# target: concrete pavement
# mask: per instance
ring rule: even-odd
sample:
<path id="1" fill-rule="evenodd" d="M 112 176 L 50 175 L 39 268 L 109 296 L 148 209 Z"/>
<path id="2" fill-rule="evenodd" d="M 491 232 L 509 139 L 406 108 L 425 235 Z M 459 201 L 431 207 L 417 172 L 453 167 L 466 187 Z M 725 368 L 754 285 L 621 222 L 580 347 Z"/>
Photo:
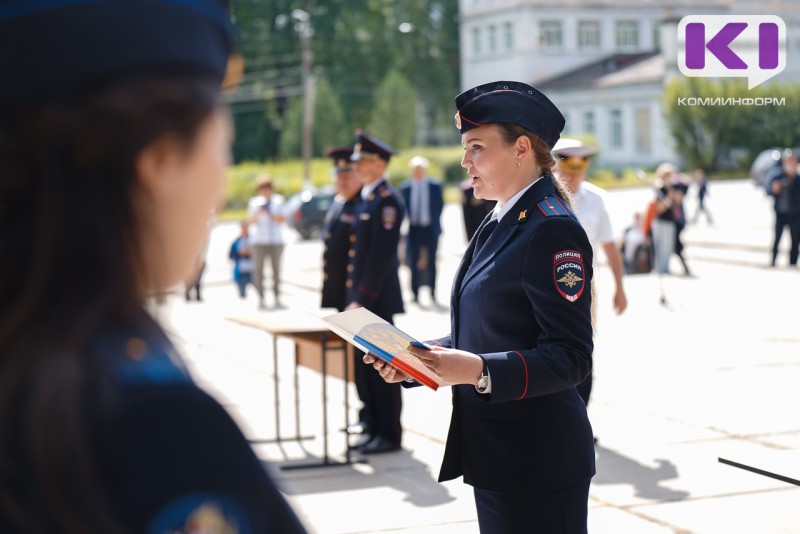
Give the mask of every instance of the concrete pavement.
<path id="1" fill-rule="evenodd" d="M 776 269 L 767 268 L 773 221 L 770 201 L 746 181 L 712 183 L 707 203 L 715 217 L 715 225 L 690 225 L 685 234 L 686 252 L 694 277 L 640 275 L 625 278 L 630 309 L 618 318 L 611 310 L 613 287 L 609 270 L 601 266 L 595 362 L 595 385 L 588 411 L 598 439 L 597 472 L 591 487 L 589 525 L 592 533 L 800 533 L 800 488 L 717 463 L 717 456 L 800 448 L 800 329 L 797 325 L 800 271 L 788 268 L 783 251 Z M 404 392 L 404 451 L 368 458 L 368 463 L 302 470 L 279 470 L 278 465 L 318 459 L 322 453 L 319 373 L 301 367 L 301 432 L 317 436 L 313 440 L 254 445 L 310 531 L 319 534 L 373 532 L 451 534 L 478 532 L 471 489 L 459 480 L 441 484 L 436 481 L 450 414 L 450 391 L 433 392 L 424 388 Z M 252 440 L 274 436 L 271 338 L 265 333 L 224 320 L 227 316 L 249 314 L 268 316 L 281 311 L 257 312 L 254 294 L 240 301 L 230 277 L 227 249 L 236 232 L 236 224 L 219 224 L 212 233 L 203 303 L 185 303 L 182 296 L 171 297 L 156 313 L 168 326 L 198 381 L 222 402 Z M 320 243 L 296 241 L 285 249 L 285 303 L 293 310 L 316 310 L 319 304 Z M 439 302 L 447 303 L 451 281 L 465 244 L 458 206 L 446 207 L 437 294 Z M 395 320 L 400 328 L 422 339 L 447 333 L 449 310 L 429 305 L 424 297 L 421 306 L 412 304 Z M 609 193 L 617 235 L 629 223 L 633 211 L 642 211 L 651 196 L 649 188 Z M 330 455 L 341 460 L 344 448 L 341 380 L 328 379 Z M 291 398 L 292 344 L 279 340 L 282 411 L 281 430 L 286 436 L 295 432 Z M 668 306 L 659 305 L 660 286 L 668 298 Z M 351 418 L 358 402 L 351 387 Z M 695 211 L 690 190 L 689 213 Z M 406 269 L 401 278 L 408 288 Z"/>

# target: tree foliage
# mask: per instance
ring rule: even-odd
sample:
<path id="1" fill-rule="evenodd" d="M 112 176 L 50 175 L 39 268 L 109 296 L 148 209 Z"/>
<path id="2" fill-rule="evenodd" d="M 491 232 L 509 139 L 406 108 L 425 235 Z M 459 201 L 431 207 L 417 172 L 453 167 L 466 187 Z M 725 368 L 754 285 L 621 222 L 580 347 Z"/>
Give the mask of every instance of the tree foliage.
<path id="1" fill-rule="evenodd" d="M 347 145 L 352 142 L 353 135 L 346 124 L 343 110 L 330 84 L 325 77 L 320 77 L 315 84 L 314 126 L 312 133 L 312 157 L 318 157 L 323 156 L 326 149 L 335 146 Z M 302 151 L 303 101 L 300 97 L 294 99 L 290 106 L 285 118 L 279 145 L 279 155 L 283 158 L 301 157 Z"/>
<path id="2" fill-rule="evenodd" d="M 666 88 L 664 96 L 665 115 L 677 150 L 689 166 L 702 168 L 708 171 L 724 168 L 747 166 L 760 151 L 769 147 L 796 146 L 800 141 L 800 85 L 775 83 L 748 90 L 745 80 L 733 79 L 682 78 L 671 82 Z M 739 161 L 733 156 L 738 153 L 747 155 L 744 159 Z"/>
<path id="3" fill-rule="evenodd" d="M 351 139 L 355 129 L 367 127 L 372 121 L 378 88 L 391 70 L 396 70 L 407 79 L 417 94 L 420 111 L 431 118 L 434 125 L 448 125 L 453 113 L 453 99 L 459 88 L 457 0 L 328 0 L 324 2 L 307 0 L 231 0 L 231 7 L 237 26 L 239 47 L 245 57 L 245 75 L 239 89 L 229 97 L 237 124 L 237 156 L 251 153 L 260 145 L 262 159 L 274 157 L 285 144 L 279 138 L 289 134 L 287 128 L 294 102 L 302 93 L 302 24 L 292 17 L 293 10 L 300 9 L 310 14 L 312 56 L 315 76 L 329 80 L 332 92 L 342 109 L 346 129 Z M 442 142 L 431 135 L 422 141 L 433 143 Z M 255 126 L 259 120 L 270 123 Z"/>
<path id="4" fill-rule="evenodd" d="M 416 120 L 417 94 L 410 82 L 396 69 L 388 72 L 383 81 L 376 91 L 372 115 L 369 124 L 368 131 L 376 135 L 398 151 L 409 147 L 415 139 L 416 129 Z"/>

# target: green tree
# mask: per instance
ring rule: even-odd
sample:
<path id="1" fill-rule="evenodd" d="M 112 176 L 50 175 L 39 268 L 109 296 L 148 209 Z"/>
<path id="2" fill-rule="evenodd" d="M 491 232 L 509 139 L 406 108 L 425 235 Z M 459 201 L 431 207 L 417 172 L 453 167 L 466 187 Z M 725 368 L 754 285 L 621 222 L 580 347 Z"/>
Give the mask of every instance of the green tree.
<path id="1" fill-rule="evenodd" d="M 315 87 L 314 117 L 312 129 L 312 157 L 322 157 L 326 148 L 352 143 L 353 134 L 351 129 L 347 126 L 342 108 L 327 79 L 322 77 L 316 80 Z M 283 158 L 301 157 L 302 150 L 303 98 L 295 98 L 291 104 L 286 114 L 279 145 L 279 155 Z"/>
<path id="2" fill-rule="evenodd" d="M 416 132 L 416 105 L 418 101 L 416 92 L 408 80 L 398 70 L 390 70 L 376 91 L 373 112 L 369 124 L 368 131 L 374 134 L 398 150 L 402 150 L 408 147 L 413 143 Z"/>
<path id="3" fill-rule="evenodd" d="M 668 125 L 677 150 L 689 166 L 699 167 L 709 171 L 724 167 L 746 167 L 760 151 L 771 146 L 795 146 L 800 140 L 800 84 L 781 84 L 775 83 L 748 90 L 744 80 L 736 79 L 715 80 L 704 78 L 686 78 L 673 81 L 666 88 L 664 95 L 664 110 Z M 732 156 L 737 151 L 747 153 L 749 157 L 744 161 L 733 161 Z"/>

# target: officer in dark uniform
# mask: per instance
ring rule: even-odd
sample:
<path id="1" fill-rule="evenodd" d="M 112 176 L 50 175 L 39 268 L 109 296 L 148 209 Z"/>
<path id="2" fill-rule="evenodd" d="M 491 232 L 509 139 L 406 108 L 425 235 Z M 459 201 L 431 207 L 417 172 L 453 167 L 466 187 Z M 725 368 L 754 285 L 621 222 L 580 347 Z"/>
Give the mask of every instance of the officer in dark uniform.
<path id="1" fill-rule="evenodd" d="M 467 179 L 460 183 L 460 187 L 462 194 L 461 205 L 462 203 L 462 212 L 467 242 L 471 239 L 488 213 L 492 211 L 495 203 L 484 199 L 476 198 L 473 193 L 473 188 L 471 184 L 471 180 Z"/>
<path id="2" fill-rule="evenodd" d="M 0 263 L 0 487 L 0 532 L 249 532 L 302 533 L 306 532 L 229 413 L 193 381 L 164 331 L 143 305 L 153 295 L 161 295 L 186 277 L 206 234 L 209 214 L 218 203 L 232 137 L 230 117 L 218 97 L 234 43 L 229 14 L 222 0 L 173 1 L 24 0 L 0 2 L 0 242 L 3 253 Z"/>
<path id="3" fill-rule="evenodd" d="M 592 249 L 586 234 L 570 208 L 565 186 L 551 175 L 555 163 L 550 152 L 564 126 L 564 117 L 546 96 L 524 83 L 505 81 L 477 86 L 456 97 L 456 120 L 465 150 L 462 162 L 472 180 L 476 197 L 498 201 L 494 211 L 487 217 L 468 246 L 454 281 L 451 299 L 451 334 L 428 344 L 430 349 L 410 349 L 443 379 L 453 384 L 453 411 L 439 481 L 461 477 L 474 488 L 480 531 L 485 534 L 587 533 L 588 491 L 595 467 L 592 431 L 584 403 L 575 389 L 591 371 L 592 340 L 591 307 Z M 374 365 L 389 383 L 408 379 L 402 373 L 367 354 L 363 360 Z"/>
<path id="4" fill-rule="evenodd" d="M 346 284 L 348 277 L 349 252 L 356 238 L 354 228 L 356 206 L 360 200 L 361 183 L 356 176 L 350 158 L 353 152 L 351 147 L 329 149 L 325 155 L 333 160 L 337 194 L 325 218 L 322 232 L 324 249 L 323 256 L 323 277 L 321 306 L 335 308 L 341 312 L 347 304 L 347 289 Z M 369 398 L 369 390 L 366 385 L 368 370 L 362 365 L 354 365 L 354 379 L 357 392 L 362 404 L 359 414 L 359 422 L 346 428 L 348 433 L 364 435 L 355 445 L 363 445 L 372 438 L 371 431 L 374 418 L 371 412 Z M 355 363 L 359 363 L 363 353 L 355 349 Z"/>
<path id="5" fill-rule="evenodd" d="M 359 132 L 351 159 L 354 163 L 356 174 L 363 185 L 360 202 L 356 208 L 353 230 L 355 239 L 349 252 L 348 279 L 346 283 L 348 290 L 348 309 L 365 307 L 388 322 L 393 323 L 393 315 L 404 311 L 398 272 L 399 267 L 398 250 L 400 235 L 400 226 L 404 217 L 404 206 L 398 195 L 386 182 L 385 173 L 388 162 L 395 151 L 380 140 Z M 370 439 L 358 449 L 365 454 L 371 454 L 400 450 L 402 434 L 400 419 L 402 404 L 400 385 L 386 383 L 375 373 L 367 373 L 367 408 L 373 419 L 370 423 Z"/>

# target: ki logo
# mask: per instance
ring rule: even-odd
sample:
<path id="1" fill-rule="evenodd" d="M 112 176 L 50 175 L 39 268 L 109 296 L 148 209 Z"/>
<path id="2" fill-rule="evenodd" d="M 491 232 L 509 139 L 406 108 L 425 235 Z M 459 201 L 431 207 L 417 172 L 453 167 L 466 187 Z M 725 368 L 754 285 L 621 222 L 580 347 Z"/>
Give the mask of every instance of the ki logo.
<path id="1" fill-rule="evenodd" d="M 678 26 L 678 67 L 682 74 L 691 77 L 748 77 L 748 89 L 752 89 L 783 71 L 786 65 L 786 25 L 780 17 L 772 15 L 693 15 L 682 18 Z"/>

